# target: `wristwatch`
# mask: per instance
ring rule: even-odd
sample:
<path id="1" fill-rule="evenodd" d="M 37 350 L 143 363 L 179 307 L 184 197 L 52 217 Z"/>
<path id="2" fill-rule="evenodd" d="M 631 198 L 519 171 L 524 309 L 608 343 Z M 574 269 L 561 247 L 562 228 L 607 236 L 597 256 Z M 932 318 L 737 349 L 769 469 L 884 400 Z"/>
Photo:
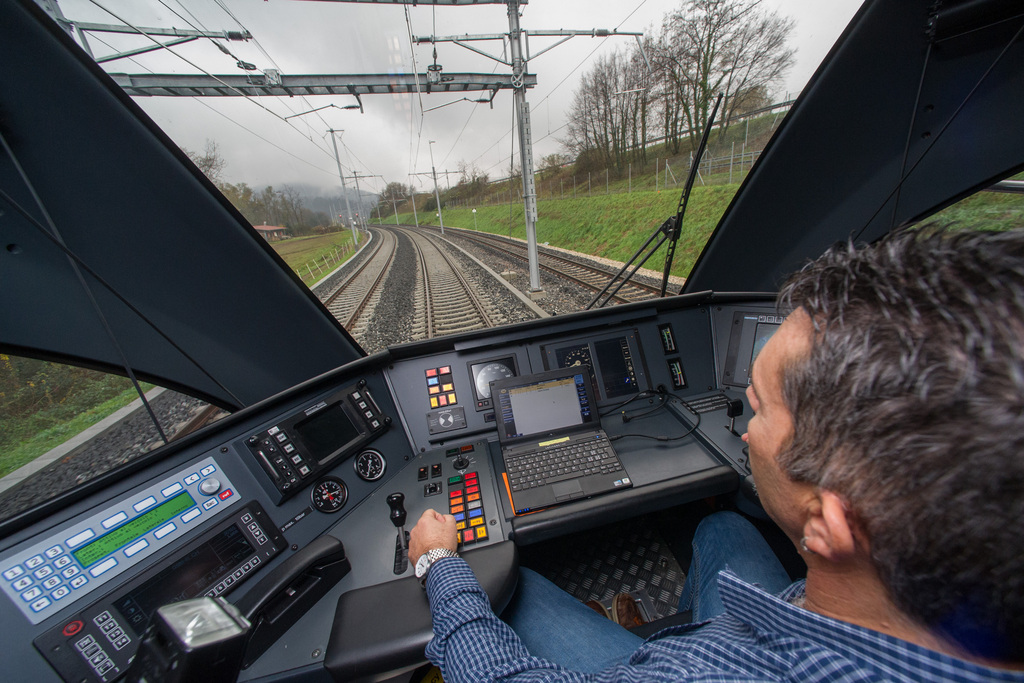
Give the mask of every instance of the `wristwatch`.
<path id="1" fill-rule="evenodd" d="M 420 580 L 421 585 L 425 586 L 426 577 L 429 570 L 433 563 L 442 558 L 455 557 L 459 557 L 458 553 L 447 548 L 435 548 L 429 550 L 421 555 L 415 566 L 415 576 Z"/>

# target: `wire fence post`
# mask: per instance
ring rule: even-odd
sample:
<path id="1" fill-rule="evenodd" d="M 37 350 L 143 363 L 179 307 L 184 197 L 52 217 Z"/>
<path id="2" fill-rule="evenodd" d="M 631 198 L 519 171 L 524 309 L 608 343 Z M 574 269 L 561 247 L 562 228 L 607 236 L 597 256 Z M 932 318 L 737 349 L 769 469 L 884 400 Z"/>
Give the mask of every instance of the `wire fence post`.
<path id="1" fill-rule="evenodd" d="M 732 184 L 733 182 L 733 163 L 735 155 L 735 141 L 733 141 L 731 147 L 730 159 L 729 166 L 729 183 Z"/>
<path id="2" fill-rule="evenodd" d="M 656 164 L 655 175 L 656 185 L 655 190 L 658 191 L 659 176 L 660 168 L 660 158 L 656 158 Z"/>
<path id="3" fill-rule="evenodd" d="M 606 195 L 610 194 L 609 175 L 609 169 L 606 168 Z"/>
<path id="4" fill-rule="evenodd" d="M 628 187 L 628 193 L 631 194 L 631 162 L 629 163 L 628 172 L 629 176 Z"/>

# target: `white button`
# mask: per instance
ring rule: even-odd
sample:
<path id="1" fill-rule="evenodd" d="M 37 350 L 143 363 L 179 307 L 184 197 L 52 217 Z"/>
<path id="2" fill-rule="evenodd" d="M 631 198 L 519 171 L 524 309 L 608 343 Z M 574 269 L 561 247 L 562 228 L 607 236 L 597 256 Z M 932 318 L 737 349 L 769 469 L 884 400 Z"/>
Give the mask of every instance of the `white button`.
<path id="1" fill-rule="evenodd" d="M 52 576 L 43 582 L 43 586 L 48 590 L 52 589 L 61 583 L 61 578 L 58 576 Z"/>
<path id="2" fill-rule="evenodd" d="M 197 508 L 193 508 L 181 516 L 182 522 L 187 523 L 191 521 L 200 515 L 201 511 Z"/>
<path id="3" fill-rule="evenodd" d="M 57 557 L 63 553 L 63 547 L 57 545 L 50 548 L 45 551 L 46 556 L 51 559 Z"/>
<path id="4" fill-rule="evenodd" d="M 80 569 L 76 566 L 71 566 L 61 572 L 62 576 L 69 579 L 79 573 Z"/>
<path id="5" fill-rule="evenodd" d="M 160 539 L 174 531 L 176 529 L 176 525 L 173 523 L 168 523 L 155 531 L 154 536 L 158 539 Z"/>
<path id="6" fill-rule="evenodd" d="M 80 575 L 71 580 L 72 587 L 76 589 L 88 583 L 88 578 L 84 575 Z"/>
<path id="7" fill-rule="evenodd" d="M 280 430 L 279 431 L 279 427 L 276 426 L 269 428 L 268 433 L 269 435 L 273 435 L 277 434 Z"/>
<path id="8" fill-rule="evenodd" d="M 71 557 L 65 556 L 58 559 L 54 562 L 54 566 L 58 569 L 62 568 L 66 566 L 72 562 Z"/>
<path id="9" fill-rule="evenodd" d="M 34 576 L 40 580 L 45 578 L 53 573 L 53 568 L 49 566 L 45 566 L 34 572 Z"/>
<path id="10" fill-rule="evenodd" d="M 26 576 L 16 581 L 12 584 L 13 588 L 18 591 L 22 590 L 26 588 L 32 584 L 32 577 Z"/>
<path id="11" fill-rule="evenodd" d="M 89 573 L 94 577 L 97 577 L 108 571 L 117 565 L 117 560 L 112 557 L 89 569 Z"/>
<path id="12" fill-rule="evenodd" d="M 219 501 L 215 498 L 206 501 L 203 505 L 204 510 L 208 510 L 217 505 Z"/>
<path id="13" fill-rule="evenodd" d="M 31 609 L 36 612 L 39 612 L 47 607 L 52 603 L 48 597 L 43 597 L 31 604 Z"/>
<path id="14" fill-rule="evenodd" d="M 210 465 L 201 470 L 200 473 L 203 477 L 209 476 L 211 474 L 216 471 L 216 466 Z"/>
<path id="15" fill-rule="evenodd" d="M 92 529 L 87 529 L 66 540 L 66 545 L 69 547 L 74 547 L 90 539 L 95 535 Z"/>
<path id="16" fill-rule="evenodd" d="M 122 511 L 107 519 L 102 522 L 102 526 L 106 529 L 109 529 L 115 526 L 128 519 L 128 517 L 126 513 Z"/>
<path id="17" fill-rule="evenodd" d="M 22 575 L 25 571 L 19 566 L 15 566 L 3 572 L 3 576 L 6 580 L 11 581 Z"/>
<path id="18" fill-rule="evenodd" d="M 52 593 L 51 596 L 54 600 L 59 600 L 66 596 L 70 593 L 70 589 L 66 586 L 62 586 Z"/>
<path id="19" fill-rule="evenodd" d="M 22 597 L 26 602 L 30 602 L 36 599 L 42 594 L 42 590 L 38 587 L 33 587 L 23 593 L 22 592 Z"/>
<path id="20" fill-rule="evenodd" d="M 133 505 L 133 508 L 136 512 L 140 512 L 153 505 L 156 503 L 155 497 L 151 496 L 144 499 Z"/>
<path id="21" fill-rule="evenodd" d="M 35 568 L 43 564 L 44 560 L 41 555 L 37 555 L 25 561 L 25 566 L 30 570 Z"/>
<path id="22" fill-rule="evenodd" d="M 181 484 L 176 482 L 172 485 L 160 491 L 163 497 L 168 497 L 179 491 L 183 488 Z"/>
<path id="23" fill-rule="evenodd" d="M 199 473 L 194 473 L 185 478 L 184 482 L 186 485 L 190 485 L 194 483 L 200 479 Z"/>
<path id="24" fill-rule="evenodd" d="M 146 548 L 149 544 L 146 539 L 141 539 L 124 549 L 124 553 L 128 558 L 135 554 Z"/>
<path id="25" fill-rule="evenodd" d="M 296 449 L 293 445 L 289 443 L 290 444 L 285 444 L 283 448 L 286 453 L 291 453 Z"/>

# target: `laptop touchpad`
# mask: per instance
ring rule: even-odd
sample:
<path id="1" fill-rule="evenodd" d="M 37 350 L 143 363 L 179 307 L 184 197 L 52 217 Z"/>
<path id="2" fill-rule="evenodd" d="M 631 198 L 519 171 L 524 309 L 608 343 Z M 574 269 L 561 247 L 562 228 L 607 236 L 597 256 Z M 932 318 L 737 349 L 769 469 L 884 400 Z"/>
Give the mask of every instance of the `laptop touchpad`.
<path id="1" fill-rule="evenodd" d="M 560 482 L 552 485 L 552 491 L 555 497 L 556 501 L 561 501 L 578 497 L 583 496 L 583 490 L 578 480 L 570 480 L 568 481 Z"/>

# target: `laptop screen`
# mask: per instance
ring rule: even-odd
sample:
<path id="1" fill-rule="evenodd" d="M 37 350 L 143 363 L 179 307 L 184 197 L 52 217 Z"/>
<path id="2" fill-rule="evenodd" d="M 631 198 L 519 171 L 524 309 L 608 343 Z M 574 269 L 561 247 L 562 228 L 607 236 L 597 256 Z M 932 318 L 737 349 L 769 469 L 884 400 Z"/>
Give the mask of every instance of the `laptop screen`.
<path id="1" fill-rule="evenodd" d="M 492 397 L 496 398 L 496 410 L 501 441 L 557 434 L 565 430 L 572 431 L 574 427 L 599 427 L 596 404 L 587 366 L 577 366 L 533 375 L 496 381 L 492 385 Z"/>

